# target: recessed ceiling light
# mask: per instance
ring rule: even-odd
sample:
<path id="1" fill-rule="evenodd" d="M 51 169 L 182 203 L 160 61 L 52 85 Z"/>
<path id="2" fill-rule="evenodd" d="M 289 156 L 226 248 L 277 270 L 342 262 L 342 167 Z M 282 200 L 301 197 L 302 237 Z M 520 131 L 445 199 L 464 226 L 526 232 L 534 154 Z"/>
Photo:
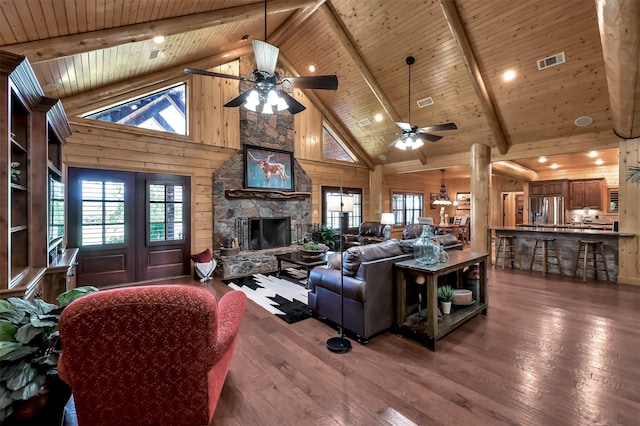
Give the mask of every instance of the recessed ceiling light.
<path id="1" fill-rule="evenodd" d="M 588 153 L 588 156 L 592 158 L 594 158 L 598 156 L 598 155 L 597 151 L 592 151 Z"/>
<path id="2" fill-rule="evenodd" d="M 379 159 L 382 161 L 386 161 L 387 159 L 386 155 L 382 154 L 380 156 L 379 154 Z"/>
<path id="3" fill-rule="evenodd" d="M 605 162 L 600 158 L 598 158 L 595 162 L 596 165 L 601 165 Z"/>
<path id="4" fill-rule="evenodd" d="M 243 35 L 241 38 L 242 41 L 247 41 L 249 39 L 249 35 Z"/>
<path id="5" fill-rule="evenodd" d="M 309 69 L 310 72 L 315 72 L 316 70 L 315 66 L 313 65 L 309 65 L 308 69 Z"/>
<path id="6" fill-rule="evenodd" d="M 507 70 L 503 75 L 503 79 L 506 81 L 511 81 L 515 78 L 516 74 L 514 70 Z"/>
<path id="7" fill-rule="evenodd" d="M 591 124 L 593 120 L 592 119 L 590 116 L 580 116 L 582 117 L 578 117 L 575 121 L 575 125 L 581 127 L 587 126 Z"/>
<path id="8" fill-rule="evenodd" d="M 550 168 L 555 169 L 556 169 L 560 166 L 556 163 L 552 163 L 550 166 Z"/>
<path id="9" fill-rule="evenodd" d="M 379 113 L 374 116 L 375 121 L 379 122 L 383 120 L 383 118 L 382 114 L 379 114 Z"/>
<path id="10" fill-rule="evenodd" d="M 548 159 L 544 156 L 540 156 L 538 160 L 541 163 L 545 163 L 547 160 Z"/>
<path id="11" fill-rule="evenodd" d="M 153 37 L 153 41 L 157 44 L 158 44 L 162 43 L 165 39 L 165 37 L 161 35 L 160 35 Z"/>

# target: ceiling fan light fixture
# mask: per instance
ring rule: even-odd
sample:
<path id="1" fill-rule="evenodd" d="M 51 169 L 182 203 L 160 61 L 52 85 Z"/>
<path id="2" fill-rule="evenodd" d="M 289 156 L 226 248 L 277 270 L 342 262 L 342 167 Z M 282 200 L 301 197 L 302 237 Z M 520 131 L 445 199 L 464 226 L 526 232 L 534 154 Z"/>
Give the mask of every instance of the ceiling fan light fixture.
<path id="1" fill-rule="evenodd" d="M 264 114 L 272 114 L 274 113 L 272 105 L 269 103 L 264 103 L 263 107 L 261 112 Z"/>
<path id="2" fill-rule="evenodd" d="M 276 107 L 278 111 L 283 111 L 289 108 L 289 107 L 288 103 L 283 99 L 284 98 L 278 97 L 278 101 Z"/>
<path id="3" fill-rule="evenodd" d="M 418 137 L 414 142 L 412 146 L 412 149 L 417 149 L 423 146 L 424 144 Z"/>
<path id="4" fill-rule="evenodd" d="M 267 97 L 267 103 L 273 106 L 274 106 L 278 105 L 280 98 L 276 92 L 276 91 L 272 89 L 273 90 L 269 90 Z"/>
<path id="5" fill-rule="evenodd" d="M 400 138 L 396 141 L 395 146 L 395 147 L 401 150 L 405 150 L 407 149 L 407 145 L 404 139 L 402 138 Z"/>

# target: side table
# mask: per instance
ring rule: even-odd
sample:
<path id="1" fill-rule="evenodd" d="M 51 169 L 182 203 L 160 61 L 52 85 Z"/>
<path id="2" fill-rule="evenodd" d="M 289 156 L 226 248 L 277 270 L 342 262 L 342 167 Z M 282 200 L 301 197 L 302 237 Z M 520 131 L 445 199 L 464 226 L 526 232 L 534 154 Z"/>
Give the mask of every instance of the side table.
<path id="1" fill-rule="evenodd" d="M 459 252 L 449 252 L 449 260 L 445 263 L 440 263 L 432 265 L 420 265 L 413 259 L 395 263 L 397 299 L 396 321 L 398 332 L 416 339 L 434 351 L 438 340 L 454 330 L 479 313 L 487 315 L 489 303 L 487 281 L 487 269 L 488 253 L 482 253 L 458 251 Z M 438 323 L 437 314 L 438 310 L 437 289 L 438 277 L 453 272 L 457 272 L 457 287 L 461 287 L 463 276 L 462 272 L 464 268 L 479 263 L 479 286 L 477 298 L 472 304 L 454 309 L 449 315 L 444 315 L 442 321 Z M 416 314 L 407 316 L 406 288 L 407 284 L 407 278 L 420 275 L 426 276 L 427 296 L 427 308 L 426 321 L 416 318 Z"/>

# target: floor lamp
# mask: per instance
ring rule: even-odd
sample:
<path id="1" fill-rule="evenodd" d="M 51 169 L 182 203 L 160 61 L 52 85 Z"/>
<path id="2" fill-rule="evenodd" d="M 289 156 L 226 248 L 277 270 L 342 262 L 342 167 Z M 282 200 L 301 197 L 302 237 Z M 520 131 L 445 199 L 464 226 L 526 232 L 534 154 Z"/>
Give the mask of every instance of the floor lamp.
<path id="1" fill-rule="evenodd" d="M 344 196 L 342 186 L 342 178 L 340 184 L 340 191 L 339 195 L 332 195 L 327 197 L 327 210 L 333 212 L 339 212 L 340 224 L 340 242 L 339 249 L 341 261 L 344 247 L 343 243 L 344 239 L 343 232 L 344 232 L 343 217 L 344 212 L 353 211 L 353 196 Z M 341 308 L 341 318 L 339 326 L 340 330 L 340 336 L 328 339 L 326 343 L 328 350 L 337 353 L 347 353 L 351 348 L 351 342 L 344 337 L 344 277 L 341 266 L 340 270 L 341 282 L 340 292 Z"/>

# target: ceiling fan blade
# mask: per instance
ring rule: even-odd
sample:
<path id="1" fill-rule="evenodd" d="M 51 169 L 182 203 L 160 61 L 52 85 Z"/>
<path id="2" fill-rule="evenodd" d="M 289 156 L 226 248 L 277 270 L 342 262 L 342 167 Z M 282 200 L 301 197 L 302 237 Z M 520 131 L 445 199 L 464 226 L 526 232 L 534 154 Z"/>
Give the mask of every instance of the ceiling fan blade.
<path id="1" fill-rule="evenodd" d="M 254 39 L 252 43 L 258 71 L 266 72 L 270 75 L 274 73 L 277 62 L 279 52 L 279 48 L 262 41 Z"/>
<path id="2" fill-rule="evenodd" d="M 250 90 L 248 90 L 243 93 L 225 104 L 224 103 L 224 107 L 238 107 L 242 105 L 245 101 L 248 96 L 249 96 Z"/>
<path id="3" fill-rule="evenodd" d="M 404 131 L 409 132 L 413 131 L 412 130 L 412 128 L 411 124 L 407 123 L 399 122 L 394 123 Z"/>
<path id="4" fill-rule="evenodd" d="M 190 68 L 185 68 L 184 71 L 187 74 L 192 74 L 209 76 L 222 78 L 233 79 L 243 81 L 253 81 L 246 77 L 220 73 L 203 70 Z"/>
<path id="5" fill-rule="evenodd" d="M 289 77 L 283 80 L 283 83 L 288 82 L 292 87 L 296 87 L 302 89 L 316 89 L 333 90 L 337 90 L 338 84 L 338 80 L 336 75 L 325 75 L 321 76 L 313 76 L 293 77 Z"/>
<path id="6" fill-rule="evenodd" d="M 278 93 L 285 100 L 289 106 L 288 110 L 289 110 L 291 114 L 296 114 L 301 112 L 305 110 L 306 108 L 305 106 L 300 103 L 287 93 L 285 91 L 279 90 Z"/>
<path id="7" fill-rule="evenodd" d="M 457 127 L 455 123 L 451 122 L 450 123 L 446 123 L 438 125 L 424 127 L 417 130 L 420 132 L 431 132 L 436 131 L 453 130 L 457 129 Z"/>
<path id="8" fill-rule="evenodd" d="M 415 137 L 416 136 L 424 141 L 435 142 L 443 138 L 444 137 L 436 135 L 425 133 L 416 133 Z"/>

